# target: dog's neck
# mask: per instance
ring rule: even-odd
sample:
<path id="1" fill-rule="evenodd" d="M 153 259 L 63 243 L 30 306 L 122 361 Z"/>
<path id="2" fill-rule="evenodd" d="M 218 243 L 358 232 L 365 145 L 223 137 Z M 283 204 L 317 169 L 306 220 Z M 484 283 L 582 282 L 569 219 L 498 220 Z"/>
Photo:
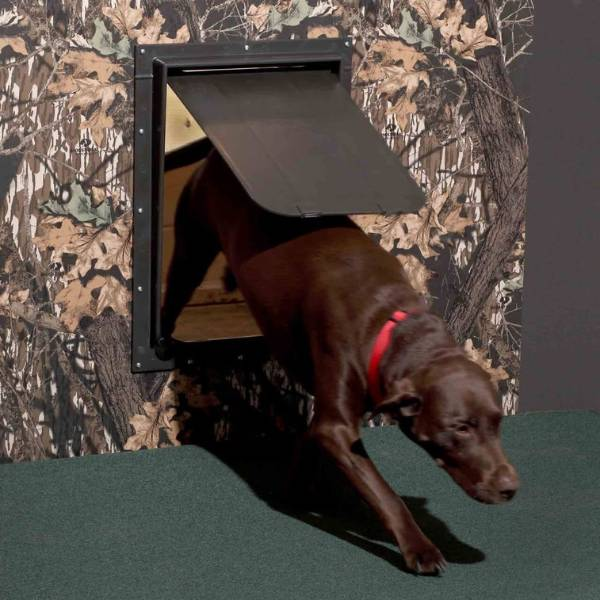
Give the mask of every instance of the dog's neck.
<path id="1" fill-rule="evenodd" d="M 379 363 L 379 376 L 383 399 L 391 393 L 393 382 L 412 375 L 424 368 L 430 363 L 441 358 L 453 356 L 464 356 L 464 351 L 457 345 L 448 332 L 442 319 L 430 313 L 414 314 L 395 325 L 390 342 Z"/>

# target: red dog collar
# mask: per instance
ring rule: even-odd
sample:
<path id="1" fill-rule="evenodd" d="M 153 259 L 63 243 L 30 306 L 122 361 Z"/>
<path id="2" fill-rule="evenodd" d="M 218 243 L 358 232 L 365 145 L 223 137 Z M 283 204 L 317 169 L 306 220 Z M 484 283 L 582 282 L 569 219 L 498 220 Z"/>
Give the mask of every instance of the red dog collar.
<path id="1" fill-rule="evenodd" d="M 376 405 L 382 401 L 381 392 L 381 384 L 379 378 L 379 367 L 380 361 L 390 342 L 392 330 L 397 323 L 406 319 L 410 315 L 403 311 L 395 311 L 382 327 L 375 341 L 370 358 L 367 377 L 369 390 L 371 397 Z"/>

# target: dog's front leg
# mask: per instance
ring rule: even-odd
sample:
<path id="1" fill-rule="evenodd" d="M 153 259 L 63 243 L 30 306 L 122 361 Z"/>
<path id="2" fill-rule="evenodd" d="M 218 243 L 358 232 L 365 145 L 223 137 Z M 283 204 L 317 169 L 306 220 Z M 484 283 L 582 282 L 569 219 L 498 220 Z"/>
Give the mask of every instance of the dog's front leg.
<path id="1" fill-rule="evenodd" d="M 419 528 L 405 504 L 383 478 L 369 458 L 360 439 L 357 427 L 321 420 L 311 423 L 310 435 L 332 458 L 364 500 L 373 508 L 388 531 L 392 534 L 400 549 L 409 568 L 419 573 L 435 573 L 443 570 L 447 565 L 441 553 Z"/>

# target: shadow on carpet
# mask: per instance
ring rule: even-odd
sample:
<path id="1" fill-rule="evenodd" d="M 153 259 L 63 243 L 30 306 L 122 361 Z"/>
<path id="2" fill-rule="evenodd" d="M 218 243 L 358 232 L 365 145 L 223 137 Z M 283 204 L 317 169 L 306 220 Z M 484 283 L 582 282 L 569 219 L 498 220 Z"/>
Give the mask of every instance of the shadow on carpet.
<path id="1" fill-rule="evenodd" d="M 254 494 L 275 510 L 357 547 L 407 573 L 411 573 L 390 534 L 384 529 L 371 509 L 346 482 L 332 463 L 321 456 L 317 457 L 312 474 L 313 484 L 303 497 L 297 497 L 292 504 L 283 492 L 293 452 L 294 438 L 282 436 L 268 440 L 254 440 L 236 444 L 204 445 L 204 449 L 210 452 L 247 484 Z M 402 495 L 402 499 L 425 534 L 433 540 L 449 563 L 465 564 L 474 563 L 484 560 L 485 556 L 481 551 L 459 540 L 444 521 L 427 510 L 427 499 Z"/>

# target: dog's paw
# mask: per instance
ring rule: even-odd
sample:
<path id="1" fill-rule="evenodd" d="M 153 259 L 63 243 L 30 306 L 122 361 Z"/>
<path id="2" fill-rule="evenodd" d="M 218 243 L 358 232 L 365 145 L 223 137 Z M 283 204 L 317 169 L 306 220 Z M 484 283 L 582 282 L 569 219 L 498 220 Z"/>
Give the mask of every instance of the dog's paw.
<path id="1" fill-rule="evenodd" d="M 432 544 L 428 543 L 404 552 L 404 558 L 408 568 L 419 574 L 441 574 L 447 567 L 447 563 L 439 549 Z"/>

